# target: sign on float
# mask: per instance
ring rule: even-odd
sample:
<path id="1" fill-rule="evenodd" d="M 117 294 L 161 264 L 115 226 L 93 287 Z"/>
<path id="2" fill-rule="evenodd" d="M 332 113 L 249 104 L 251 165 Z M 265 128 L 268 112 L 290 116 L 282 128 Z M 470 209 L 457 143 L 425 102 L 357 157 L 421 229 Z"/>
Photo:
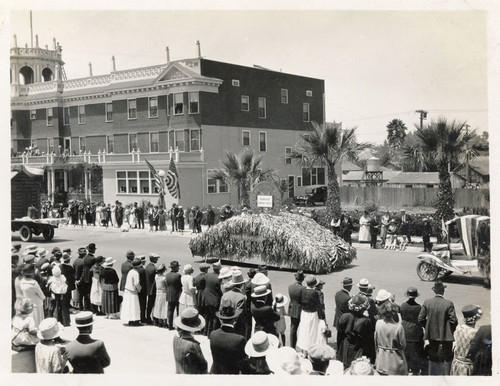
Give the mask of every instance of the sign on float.
<path id="1" fill-rule="evenodd" d="M 258 195 L 257 198 L 257 205 L 258 207 L 271 208 L 273 207 L 273 196 L 271 195 Z"/>

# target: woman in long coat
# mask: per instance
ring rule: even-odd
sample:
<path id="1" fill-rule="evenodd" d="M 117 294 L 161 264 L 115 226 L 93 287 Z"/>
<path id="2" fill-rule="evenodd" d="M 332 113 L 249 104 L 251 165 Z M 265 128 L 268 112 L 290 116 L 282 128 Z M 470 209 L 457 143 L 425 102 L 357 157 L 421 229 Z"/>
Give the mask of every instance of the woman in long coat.
<path id="1" fill-rule="evenodd" d="M 393 316 L 398 310 L 397 306 L 390 300 L 387 300 L 377 307 L 378 313 L 383 318 L 376 321 L 374 340 L 377 353 L 375 367 L 379 374 L 384 375 L 408 375 L 408 368 L 404 351 L 406 344 L 404 330 L 401 324 L 395 322 Z"/>
<path id="2" fill-rule="evenodd" d="M 106 318 L 111 319 L 118 319 L 116 314 L 120 311 L 119 294 L 119 288 L 118 286 L 119 280 L 118 276 L 116 272 L 113 268 L 115 261 L 112 257 L 108 257 L 102 265 L 103 269 L 101 274 L 102 290 L 102 312 L 106 314 Z"/>
<path id="3" fill-rule="evenodd" d="M 337 341 L 338 349 L 337 356 L 338 360 L 342 361 L 344 365 L 344 370 L 351 366 L 352 360 L 365 356 L 369 356 L 373 362 L 371 346 L 373 346 L 373 327 L 369 317 L 365 316 L 364 312 L 368 310 L 369 306 L 368 298 L 358 294 L 349 300 L 348 305 L 350 311 L 343 314 L 339 320 L 337 330 Z"/>
<path id="4" fill-rule="evenodd" d="M 205 325 L 205 321 L 195 308 L 189 308 L 182 311 L 180 316 L 176 317 L 173 322 L 178 331 L 174 337 L 173 346 L 173 350 L 176 366 L 176 374 L 208 374 L 208 364 L 204 356 L 200 346 L 200 342 L 196 340 L 192 334 L 194 332 L 201 331 Z"/>
<path id="5" fill-rule="evenodd" d="M 370 224 L 371 218 L 368 211 L 365 211 L 359 220 L 359 226 L 360 224 L 359 233 L 359 242 L 369 242 L 371 241 L 370 230 Z"/>
<path id="6" fill-rule="evenodd" d="M 30 299 L 33 305 L 33 318 L 35 322 L 35 327 L 38 328 L 39 324 L 44 318 L 44 302 L 45 296 L 40 287 L 38 283 L 34 278 L 35 273 L 34 270 L 34 266 L 31 264 L 25 264 L 22 271 L 23 277 L 20 281 L 19 285 L 22 292 L 23 296 Z"/>
<path id="7" fill-rule="evenodd" d="M 405 355 L 407 359 L 408 369 L 413 375 L 426 375 L 427 371 L 427 360 L 425 359 L 424 342 L 423 337 L 424 335 L 422 326 L 418 323 L 418 316 L 422 307 L 414 299 L 419 296 L 418 289 L 411 287 L 406 291 L 405 295 L 409 298 L 407 302 L 402 303 L 400 307 L 401 318 L 407 344 L 405 350 Z"/>
<path id="8" fill-rule="evenodd" d="M 473 374 L 473 363 L 467 356 L 473 340 L 478 330 L 475 327 L 476 321 L 482 317 L 482 311 L 478 306 L 472 305 L 467 305 L 462 310 L 465 324 L 460 324 L 456 329 L 454 333 L 454 358 L 451 365 L 450 375 L 461 375 L 468 376 Z"/>

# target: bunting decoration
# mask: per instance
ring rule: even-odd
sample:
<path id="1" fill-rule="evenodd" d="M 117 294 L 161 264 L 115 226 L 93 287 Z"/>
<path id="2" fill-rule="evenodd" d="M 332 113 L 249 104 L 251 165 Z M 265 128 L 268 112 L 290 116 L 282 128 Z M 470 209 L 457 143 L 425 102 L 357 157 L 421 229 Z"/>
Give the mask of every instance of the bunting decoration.
<path id="1" fill-rule="evenodd" d="M 164 200 L 164 196 L 166 192 L 164 179 L 151 163 L 145 159 L 146 162 L 153 176 L 155 181 L 155 185 L 159 193 L 161 202 L 163 205 Z"/>
<path id="2" fill-rule="evenodd" d="M 168 172 L 167 172 L 165 180 L 166 180 L 166 185 L 168 189 L 168 190 L 173 198 L 180 199 L 181 197 L 179 184 L 178 175 L 175 164 L 173 158 L 171 158 Z"/>

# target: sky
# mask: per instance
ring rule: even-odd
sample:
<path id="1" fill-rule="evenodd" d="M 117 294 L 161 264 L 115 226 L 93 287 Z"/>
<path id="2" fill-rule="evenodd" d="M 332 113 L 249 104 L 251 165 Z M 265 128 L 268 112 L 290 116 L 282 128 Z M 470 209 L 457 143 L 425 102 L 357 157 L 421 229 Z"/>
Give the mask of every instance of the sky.
<path id="1" fill-rule="evenodd" d="M 488 130 L 488 101 L 487 16 L 485 11 L 407 11 L 335 10 L 230 10 L 124 11 L 116 9 L 111 11 L 95 10 L 76 11 L 60 10 L 33 10 L 33 34 L 39 35 L 39 46 L 52 48 L 54 36 L 63 49 L 63 58 L 68 79 L 88 76 L 91 61 L 94 75 L 109 73 L 111 69 L 111 55 L 115 56 L 117 70 L 166 63 L 165 47 L 169 46 L 171 61 L 197 56 L 196 41 L 200 39 L 202 56 L 214 60 L 249 66 L 256 64 L 275 70 L 325 80 L 325 104 L 327 121 L 343 122 L 344 127 L 357 127 L 358 140 L 380 144 L 386 137 L 386 126 L 393 118 L 400 118 L 411 131 L 420 120 L 415 110 L 428 110 L 428 122 L 441 116 L 466 122 L 479 133 Z M 13 44 L 12 36 L 16 33 L 18 46 L 31 45 L 29 10 L 13 10 L 11 14 L 9 46 Z"/>

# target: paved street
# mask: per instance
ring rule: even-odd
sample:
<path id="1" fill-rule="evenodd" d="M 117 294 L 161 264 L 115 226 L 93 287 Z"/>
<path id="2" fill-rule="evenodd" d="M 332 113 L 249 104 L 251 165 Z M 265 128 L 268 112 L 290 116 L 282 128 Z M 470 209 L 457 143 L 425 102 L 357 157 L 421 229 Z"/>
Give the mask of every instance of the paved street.
<path id="1" fill-rule="evenodd" d="M 193 259 L 187 246 L 191 234 L 172 235 L 168 232 L 151 233 L 146 230 L 132 230 L 128 232 L 121 232 L 115 229 L 108 230 L 88 228 L 59 228 L 52 242 L 46 242 L 36 237 L 31 243 L 22 243 L 24 248 L 27 244 L 37 244 L 50 252 L 55 245 L 63 248 L 70 247 L 75 258 L 78 247 L 84 246 L 93 241 L 97 246 L 96 255 L 113 256 L 117 261 L 114 267 L 120 276 L 120 265 L 124 261 L 127 250 L 132 249 L 137 254 L 158 253 L 161 257 L 159 262 L 168 264 L 172 260 L 178 260 L 182 266 L 188 263 L 193 263 L 196 276 L 201 258 Z M 416 268 L 418 261 L 416 248 L 406 252 L 377 250 L 372 250 L 366 245 L 358 245 L 358 258 L 346 269 L 326 275 L 320 275 L 325 284 L 324 288 L 327 316 L 327 322 L 331 325 L 334 313 L 334 294 L 340 287 L 339 282 L 346 276 L 351 276 L 356 284 L 362 278 L 366 278 L 376 286 L 375 295 L 381 287 L 395 294 L 397 303 L 405 301 L 404 292 L 408 286 L 416 286 L 422 295 L 416 300 L 420 303 L 425 299 L 433 296 L 432 283 L 421 282 L 416 273 Z M 102 317 L 97 317 L 93 337 L 104 340 L 112 360 L 111 365 L 105 373 L 175 373 L 173 361 L 166 359 L 172 356 L 172 332 L 152 326 L 134 327 L 125 327 L 120 320 L 107 320 Z M 478 322 L 478 326 L 491 323 L 490 290 L 484 288 L 479 274 L 472 276 L 453 275 L 445 279 L 447 287 L 445 297 L 454 302 L 460 322 L 462 322 L 460 309 L 467 304 L 480 304 L 484 313 L 483 318 Z M 293 271 L 270 270 L 269 274 L 275 294 L 281 292 L 287 294 L 287 286 L 293 282 Z M 77 333 L 76 327 L 67 327 L 62 337 L 73 340 Z M 204 341 L 203 346 L 209 360 L 208 344 Z M 245 273 L 250 266 L 239 264 Z M 13 240 L 19 241 L 18 237 L 14 235 Z M 151 358 L 165 358 L 156 360 Z"/>

